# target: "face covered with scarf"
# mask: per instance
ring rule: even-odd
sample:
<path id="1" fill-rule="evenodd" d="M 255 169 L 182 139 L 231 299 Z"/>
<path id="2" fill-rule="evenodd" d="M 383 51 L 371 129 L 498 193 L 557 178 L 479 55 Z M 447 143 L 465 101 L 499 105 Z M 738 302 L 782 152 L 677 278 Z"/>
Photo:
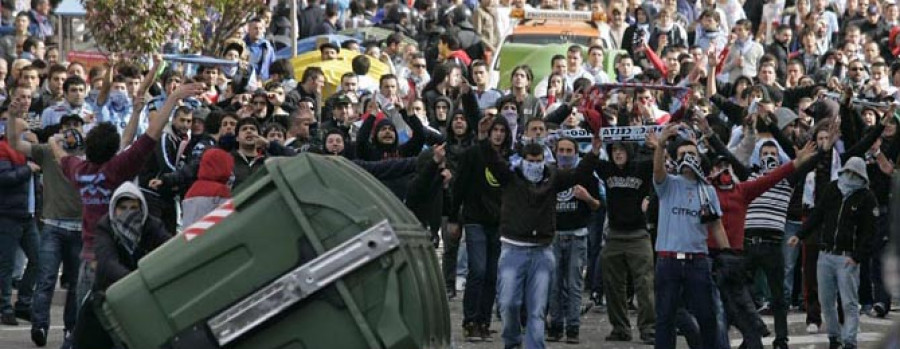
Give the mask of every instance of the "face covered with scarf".
<path id="1" fill-rule="evenodd" d="M 117 242 L 132 255 L 140 242 L 141 234 L 143 229 L 144 217 L 140 199 L 134 197 L 126 194 L 119 198 L 115 206 L 114 215 L 110 217 L 110 220 Z"/>
<path id="2" fill-rule="evenodd" d="M 837 185 L 842 194 L 846 197 L 855 192 L 862 189 L 866 188 L 868 184 L 866 180 L 862 177 L 852 171 L 842 171 L 839 176 Z"/>
<path id="3" fill-rule="evenodd" d="M 539 183 L 544 177 L 544 173 L 546 165 L 543 153 L 543 149 L 541 146 L 534 143 L 529 143 L 523 147 L 522 152 L 524 157 L 520 164 L 523 177 L 531 183 Z"/>

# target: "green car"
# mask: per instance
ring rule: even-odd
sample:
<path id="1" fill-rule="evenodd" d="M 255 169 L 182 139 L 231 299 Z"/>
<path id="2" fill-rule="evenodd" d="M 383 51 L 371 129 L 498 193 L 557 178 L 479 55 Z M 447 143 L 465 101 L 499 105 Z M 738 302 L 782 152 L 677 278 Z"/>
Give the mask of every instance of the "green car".
<path id="1" fill-rule="evenodd" d="M 550 74 L 551 70 L 550 62 L 552 57 L 557 54 L 565 56 L 568 48 L 573 43 L 535 44 L 506 42 L 501 45 L 498 54 L 494 56 L 492 65 L 491 80 L 492 85 L 501 90 L 509 90 L 511 83 L 511 74 L 514 67 L 525 64 L 530 67 L 534 75 L 531 88 L 533 88 L 543 79 Z M 614 65 L 614 58 L 620 51 L 609 51 L 605 53 L 604 62 L 605 70 L 611 77 L 615 76 Z M 587 61 L 587 46 L 580 44 L 583 48 L 584 58 Z"/>

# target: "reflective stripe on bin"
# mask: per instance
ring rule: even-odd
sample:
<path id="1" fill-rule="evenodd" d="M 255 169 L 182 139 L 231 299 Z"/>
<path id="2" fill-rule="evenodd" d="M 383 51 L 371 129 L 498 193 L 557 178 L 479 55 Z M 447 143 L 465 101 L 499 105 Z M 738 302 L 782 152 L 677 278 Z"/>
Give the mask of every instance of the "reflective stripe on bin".
<path id="1" fill-rule="evenodd" d="M 234 212 L 234 206 L 232 200 L 229 200 L 193 224 L 184 230 L 184 236 L 186 241 L 190 241 L 200 236 L 207 230 L 221 221 Z"/>

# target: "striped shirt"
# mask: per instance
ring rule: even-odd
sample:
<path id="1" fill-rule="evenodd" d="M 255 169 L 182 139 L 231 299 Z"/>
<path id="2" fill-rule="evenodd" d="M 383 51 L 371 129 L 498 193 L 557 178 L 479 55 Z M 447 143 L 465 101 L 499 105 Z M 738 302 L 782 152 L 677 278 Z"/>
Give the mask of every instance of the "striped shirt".
<path id="1" fill-rule="evenodd" d="M 788 207 L 793 192 L 793 188 L 787 179 L 783 179 L 779 183 L 751 202 L 747 210 L 745 230 L 749 233 L 753 230 L 773 230 L 783 232 L 785 224 Z M 753 180 L 763 176 L 764 173 L 754 172 L 748 180 Z"/>

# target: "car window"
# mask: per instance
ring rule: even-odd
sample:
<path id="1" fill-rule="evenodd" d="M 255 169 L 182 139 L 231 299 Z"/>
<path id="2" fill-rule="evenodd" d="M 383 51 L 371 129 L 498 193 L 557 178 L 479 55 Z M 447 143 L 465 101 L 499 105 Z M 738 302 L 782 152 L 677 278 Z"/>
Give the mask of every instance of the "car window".
<path id="1" fill-rule="evenodd" d="M 516 43 L 541 45 L 567 43 L 579 44 L 586 47 L 590 47 L 592 38 L 588 36 L 569 35 L 551 34 L 528 34 L 526 35 L 510 35 L 506 38 L 505 43 Z"/>

